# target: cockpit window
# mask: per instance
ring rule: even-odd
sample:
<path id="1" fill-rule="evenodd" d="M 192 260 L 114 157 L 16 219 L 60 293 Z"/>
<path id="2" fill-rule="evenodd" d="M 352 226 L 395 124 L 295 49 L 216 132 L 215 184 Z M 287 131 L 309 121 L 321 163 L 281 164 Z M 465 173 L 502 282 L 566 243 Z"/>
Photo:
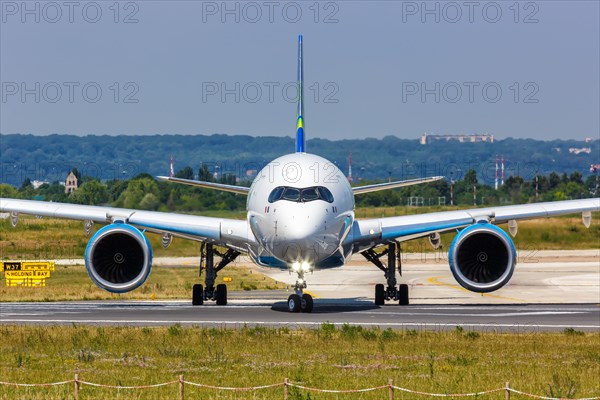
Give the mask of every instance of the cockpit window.
<path id="1" fill-rule="evenodd" d="M 286 187 L 282 197 L 284 200 L 297 201 L 300 199 L 300 190 L 296 188 Z"/>
<path id="2" fill-rule="evenodd" d="M 272 203 L 280 199 L 281 199 L 283 193 L 285 189 L 285 187 L 276 187 L 270 194 L 268 199 L 269 203 Z"/>
<path id="3" fill-rule="evenodd" d="M 319 198 L 319 195 L 316 188 L 315 187 L 311 187 L 311 188 L 302 189 L 301 194 L 301 199 L 304 203 L 305 202 L 316 200 Z"/>
<path id="4" fill-rule="evenodd" d="M 322 200 L 331 203 L 334 201 L 333 195 L 327 188 L 320 186 L 304 188 L 285 187 L 281 186 L 275 188 L 270 194 L 268 200 L 270 204 L 279 200 L 284 200 L 296 202 L 308 202 L 318 200 Z"/>
<path id="5" fill-rule="evenodd" d="M 327 202 L 331 204 L 334 200 L 332 193 L 326 188 L 324 187 L 317 187 L 320 197 L 321 198 Z"/>

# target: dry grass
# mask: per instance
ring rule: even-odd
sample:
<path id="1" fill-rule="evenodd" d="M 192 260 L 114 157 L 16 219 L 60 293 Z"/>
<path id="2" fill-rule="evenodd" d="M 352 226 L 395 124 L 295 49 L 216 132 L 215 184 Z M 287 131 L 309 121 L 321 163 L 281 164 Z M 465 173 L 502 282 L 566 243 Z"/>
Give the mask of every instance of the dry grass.
<path id="1" fill-rule="evenodd" d="M 8 219 L 0 220 L 0 259 L 78 259 L 83 258 L 84 251 L 90 238 L 84 235 L 83 222 L 57 219 L 38 219 L 33 217 L 21 216 L 17 228 L 12 228 Z M 151 244 L 154 257 L 169 256 L 199 256 L 199 242 L 174 238 L 172 245 L 168 249 L 164 249 L 161 244 L 159 235 L 153 234 L 147 235 Z M 99 229 L 99 225 L 95 225 L 95 230 Z"/>
<path id="2" fill-rule="evenodd" d="M 299 331 L 286 329 L 248 328 L 236 330 L 177 326 L 148 328 L 134 327 L 52 326 L 0 326 L 0 365 L 2 380 L 33 383 L 72 379 L 77 372 L 83 380 L 114 385 L 139 385 L 175 380 L 181 373 L 190 381 L 216 385 L 241 387 L 282 382 L 284 378 L 317 388 L 353 389 L 383 385 L 391 378 L 400 386 L 423 391 L 442 393 L 462 393 L 500 387 L 508 380 L 514 388 L 536 394 L 587 397 L 600 396 L 600 334 L 579 332 L 514 334 L 478 333 L 462 331 L 439 332 L 395 331 L 345 326 L 339 329 L 324 323 L 320 329 Z M 132 398 L 141 399 L 172 399 L 177 397 L 177 384 L 165 388 L 134 391 L 101 389 L 84 386 L 80 399 Z M 0 386 L 0 399 L 72 399 L 73 387 L 69 385 L 55 388 L 19 388 Z M 283 388 L 254 392 L 223 392 L 186 386 L 186 398 L 219 399 L 263 399 L 282 398 Z M 290 399 L 381 399 L 387 396 L 386 391 L 349 395 L 312 394 L 292 389 Z M 487 399 L 504 398 L 502 393 L 477 398 Z M 397 393 L 396 398 L 411 399 L 416 397 Z"/>

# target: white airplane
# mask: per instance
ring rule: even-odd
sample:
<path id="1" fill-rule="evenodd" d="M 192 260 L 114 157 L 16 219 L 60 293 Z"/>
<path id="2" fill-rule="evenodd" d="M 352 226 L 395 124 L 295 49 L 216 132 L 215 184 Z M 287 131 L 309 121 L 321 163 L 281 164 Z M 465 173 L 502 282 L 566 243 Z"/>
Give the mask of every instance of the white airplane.
<path id="1" fill-rule="evenodd" d="M 516 220 L 549 217 L 580 212 L 587 227 L 591 224 L 591 211 L 600 211 L 600 198 L 440 212 L 416 215 L 356 220 L 354 211 L 355 205 L 354 196 L 375 191 L 434 181 L 444 177 L 435 177 L 357 187 L 352 187 L 344 175 L 334 164 L 323 158 L 306 152 L 304 131 L 302 35 L 298 38 L 298 102 L 296 152 L 274 159 L 260 171 L 250 188 L 246 187 L 165 177 L 158 177 L 163 180 L 247 195 L 247 219 L 240 220 L 106 207 L 68 204 L 1 198 L 0 211 L 10 212 L 13 225 L 17 223 L 19 213 L 56 218 L 83 220 L 86 234 L 91 234 L 94 222 L 106 224 L 93 235 L 85 251 L 85 263 L 90 278 L 99 287 L 111 292 L 121 293 L 133 290 L 142 285 L 151 272 L 152 250 L 145 232 L 161 234 L 164 248 L 168 246 L 174 236 L 201 242 L 200 273 L 205 272 L 205 285 L 197 284 L 193 286 L 192 303 L 197 306 L 210 299 L 221 305 L 227 304 L 227 288 L 225 284 L 215 285 L 217 273 L 242 253 L 261 266 L 288 269 L 297 276 L 295 291 L 288 299 L 289 312 L 312 312 L 313 298 L 302 290 L 306 287 L 305 275 L 317 269 L 343 266 L 353 254 L 360 253 L 370 262 L 383 271 L 387 284 L 375 284 L 375 304 L 382 305 L 387 301 L 396 301 L 403 306 L 409 303 L 408 284 L 397 284 L 397 272 L 401 274 L 399 242 L 427 236 L 434 247 L 439 245 L 441 232 L 457 231 L 449 251 L 450 270 L 459 284 L 473 292 L 490 292 L 501 288 L 509 282 L 516 266 L 516 251 L 510 236 L 495 225 L 508 223 L 510 232 L 516 233 Z"/>

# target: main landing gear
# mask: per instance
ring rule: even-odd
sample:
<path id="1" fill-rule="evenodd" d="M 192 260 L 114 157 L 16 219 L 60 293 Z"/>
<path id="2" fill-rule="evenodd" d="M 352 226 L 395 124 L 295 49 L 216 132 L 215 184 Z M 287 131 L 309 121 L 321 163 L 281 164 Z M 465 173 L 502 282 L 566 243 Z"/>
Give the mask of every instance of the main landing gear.
<path id="1" fill-rule="evenodd" d="M 312 296 L 306 293 L 303 293 L 303 289 L 306 288 L 306 283 L 304 279 L 304 273 L 310 270 L 309 264 L 301 263 L 294 263 L 291 268 L 292 271 L 297 273 L 298 277 L 294 287 L 295 293 L 288 297 L 288 310 L 295 313 L 300 312 L 310 313 L 313 309 L 314 304 Z"/>
<path id="2" fill-rule="evenodd" d="M 192 294 L 192 305 L 202 305 L 207 300 L 216 301 L 217 305 L 227 305 L 227 286 L 223 284 L 214 285 L 217 277 L 217 273 L 227 265 L 236 259 L 240 252 L 230 249 L 223 253 L 216 250 L 212 244 L 203 242 L 200 249 L 201 257 L 200 261 L 199 276 L 202 276 L 202 272 L 205 271 L 205 287 L 201 284 L 194 284 Z M 217 266 L 214 265 L 214 256 L 216 255 L 221 258 Z"/>
<path id="3" fill-rule="evenodd" d="M 390 242 L 382 253 L 378 253 L 371 249 L 366 250 L 361 253 L 366 259 L 384 272 L 387 283 L 387 288 L 382 284 L 375 285 L 375 305 L 384 305 L 386 300 L 398 301 L 400 305 L 409 305 L 409 289 L 407 284 L 400 284 L 397 288 L 396 271 L 396 262 L 398 262 L 398 273 L 402 275 L 401 267 L 400 246 L 394 242 Z M 380 259 L 387 255 L 387 267 Z"/>

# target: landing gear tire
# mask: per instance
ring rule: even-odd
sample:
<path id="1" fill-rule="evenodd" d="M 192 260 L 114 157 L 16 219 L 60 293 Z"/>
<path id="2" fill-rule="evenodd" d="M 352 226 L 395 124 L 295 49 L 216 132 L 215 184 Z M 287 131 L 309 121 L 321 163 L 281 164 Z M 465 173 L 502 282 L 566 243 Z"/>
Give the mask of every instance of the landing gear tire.
<path id="1" fill-rule="evenodd" d="M 299 295 L 295 294 L 293 294 L 289 296 L 288 301 L 288 308 L 289 312 L 291 312 L 296 313 L 300 311 L 301 307 L 302 301 Z"/>
<path id="2" fill-rule="evenodd" d="M 375 304 L 378 305 L 384 305 L 385 303 L 385 292 L 384 285 L 382 284 L 376 284 L 375 287 Z"/>
<path id="3" fill-rule="evenodd" d="M 301 304 L 301 311 L 305 313 L 308 313 L 312 312 L 314 304 L 312 296 L 308 294 L 304 294 L 302 295 Z"/>
<path id="4" fill-rule="evenodd" d="M 193 285 L 192 296 L 192 305 L 203 305 L 204 301 L 204 294 L 203 285 L 199 284 L 195 284 Z"/>
<path id="5" fill-rule="evenodd" d="M 226 305 L 227 303 L 227 286 L 224 284 L 218 284 L 216 288 L 216 304 L 219 305 Z"/>
<path id="6" fill-rule="evenodd" d="M 409 288 L 407 284 L 400 284 L 399 287 L 399 294 L 398 292 L 399 300 L 399 305 L 409 305 Z"/>

